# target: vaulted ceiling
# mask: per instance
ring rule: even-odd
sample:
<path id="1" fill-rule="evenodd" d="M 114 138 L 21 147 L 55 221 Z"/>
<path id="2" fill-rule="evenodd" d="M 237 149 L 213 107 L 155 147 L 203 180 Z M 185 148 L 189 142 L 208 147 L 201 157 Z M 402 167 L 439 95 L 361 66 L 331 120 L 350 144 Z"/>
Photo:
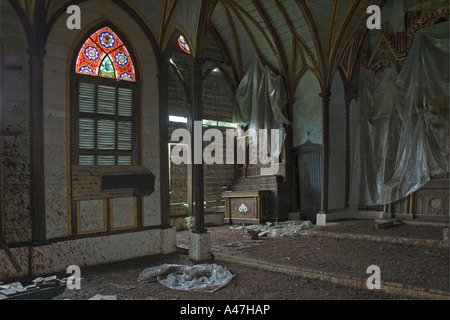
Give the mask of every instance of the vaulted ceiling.
<path id="1" fill-rule="evenodd" d="M 385 1 L 381 0 L 163 0 L 157 1 L 137 0 L 11 0 L 31 31 L 34 21 L 34 12 L 36 3 L 41 3 L 47 16 L 47 29 L 51 28 L 52 23 L 65 13 L 68 5 L 81 4 L 86 1 L 97 2 L 99 6 L 113 2 L 123 8 L 151 33 L 155 45 L 160 52 L 164 52 L 173 36 L 174 32 L 182 32 L 190 41 L 194 56 L 202 56 L 202 44 L 206 40 L 204 26 L 214 30 L 214 34 L 236 75 L 237 80 L 242 78 L 253 59 L 257 55 L 285 80 L 289 93 L 293 93 L 300 78 L 306 70 L 310 70 L 316 74 L 323 87 L 329 85 L 334 74 L 338 69 L 349 76 L 364 32 L 366 32 L 367 8 L 372 4 L 382 5 Z"/>

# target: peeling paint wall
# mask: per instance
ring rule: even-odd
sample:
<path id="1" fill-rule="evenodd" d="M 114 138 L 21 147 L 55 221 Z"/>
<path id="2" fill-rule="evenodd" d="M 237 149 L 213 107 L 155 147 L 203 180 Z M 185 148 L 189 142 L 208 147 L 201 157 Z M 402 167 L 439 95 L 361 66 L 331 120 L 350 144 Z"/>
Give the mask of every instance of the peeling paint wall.
<path id="1" fill-rule="evenodd" d="M 5 236 L 7 244 L 27 242 L 31 240 L 30 173 L 29 127 L 29 70 L 27 50 L 27 39 L 22 24 L 8 1 L 1 1 L 0 10 L 2 16 L 8 16 L 8 19 L 0 19 L 1 26 L 0 31 L 4 48 L 5 62 L 3 102 L 6 130 L 21 132 L 17 137 L 9 136 L 4 138 L 4 166 L 5 196 L 4 201 L 5 213 Z"/>
<path id="2" fill-rule="evenodd" d="M 129 233 L 68 241 L 57 242 L 50 244 L 32 248 L 28 247 L 12 248 L 11 251 L 20 266 L 22 270 L 18 272 L 4 252 L 0 249 L 0 259 L 1 263 L 0 274 L 0 281 L 6 281 L 12 279 L 41 276 L 56 273 L 64 273 L 69 265 L 78 265 L 83 271 L 83 267 L 118 261 L 127 260 L 140 257 L 162 253 L 169 253 L 176 249 L 175 233 L 174 229 L 161 230 L 157 229 L 134 233 Z"/>

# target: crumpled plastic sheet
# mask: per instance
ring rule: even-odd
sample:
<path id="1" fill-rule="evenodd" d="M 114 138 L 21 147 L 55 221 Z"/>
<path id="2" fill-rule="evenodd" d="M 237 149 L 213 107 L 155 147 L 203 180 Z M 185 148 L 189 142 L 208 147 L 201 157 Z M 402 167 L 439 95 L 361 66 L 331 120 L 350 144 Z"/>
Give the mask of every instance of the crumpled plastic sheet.
<path id="1" fill-rule="evenodd" d="M 184 291 L 201 292 L 213 293 L 228 284 L 234 276 L 225 267 L 214 264 L 202 264 L 191 266 L 171 264 L 164 264 L 162 265 L 148 268 L 141 272 L 137 281 L 146 282 L 158 282 L 171 289 Z"/>
<path id="2" fill-rule="evenodd" d="M 281 77 L 273 72 L 267 65 L 264 65 L 259 57 L 256 57 L 241 82 L 236 92 L 233 110 L 233 122 L 249 127 L 249 136 L 252 141 L 258 141 L 258 134 L 260 129 L 268 130 L 268 141 L 267 150 L 273 157 L 278 158 L 281 152 L 281 147 L 285 139 L 284 125 L 292 126 L 292 123 L 284 116 L 283 111 L 286 107 L 287 103 L 287 95 L 285 86 Z M 272 144 L 271 130 L 281 130 L 277 142 L 274 135 Z"/>
<path id="3" fill-rule="evenodd" d="M 264 225 L 254 225 L 246 226 L 245 229 L 254 231 L 258 233 L 258 237 L 262 237 L 265 236 L 274 238 L 279 237 L 294 237 L 307 234 L 309 230 L 315 229 L 315 225 L 309 221 L 288 221 L 275 224 L 269 222 Z"/>

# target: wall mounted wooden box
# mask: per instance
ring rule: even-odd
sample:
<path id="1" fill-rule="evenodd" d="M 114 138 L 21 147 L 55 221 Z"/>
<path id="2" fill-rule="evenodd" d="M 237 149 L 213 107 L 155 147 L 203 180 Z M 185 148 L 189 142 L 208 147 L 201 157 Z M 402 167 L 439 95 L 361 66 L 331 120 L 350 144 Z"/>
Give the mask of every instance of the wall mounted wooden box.
<path id="1" fill-rule="evenodd" d="M 147 196 L 153 194 L 155 182 L 155 177 L 149 169 L 141 166 L 129 166 L 125 167 L 115 166 L 99 166 L 95 167 L 79 166 L 74 166 L 72 169 L 72 194 L 73 200 L 79 201 L 84 200 L 90 200 L 112 198 L 130 197 L 139 196 Z"/>

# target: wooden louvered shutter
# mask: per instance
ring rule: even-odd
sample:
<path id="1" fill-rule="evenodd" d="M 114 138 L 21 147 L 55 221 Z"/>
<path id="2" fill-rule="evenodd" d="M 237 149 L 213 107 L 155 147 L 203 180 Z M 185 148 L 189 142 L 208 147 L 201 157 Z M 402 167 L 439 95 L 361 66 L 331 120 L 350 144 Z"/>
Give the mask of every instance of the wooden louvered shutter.
<path id="1" fill-rule="evenodd" d="M 96 165 L 101 166 L 121 165 L 122 166 L 133 165 L 133 147 L 135 144 L 133 140 L 134 136 L 133 131 L 134 116 L 133 109 L 133 89 L 114 86 L 79 82 L 78 109 L 78 165 L 92 166 Z"/>

